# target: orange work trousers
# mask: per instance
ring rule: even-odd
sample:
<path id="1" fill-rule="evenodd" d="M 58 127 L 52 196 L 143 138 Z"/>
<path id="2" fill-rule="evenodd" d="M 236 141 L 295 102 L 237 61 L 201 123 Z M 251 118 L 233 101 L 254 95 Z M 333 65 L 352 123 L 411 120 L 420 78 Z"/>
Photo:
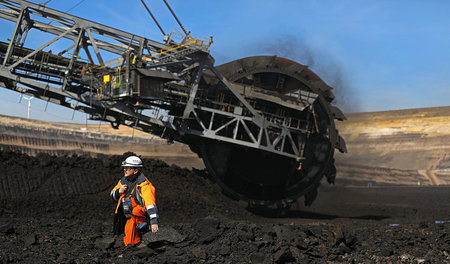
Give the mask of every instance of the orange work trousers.
<path id="1" fill-rule="evenodd" d="M 137 205 L 133 207 L 131 218 L 127 219 L 124 229 L 124 231 L 125 235 L 123 240 L 125 245 L 126 246 L 130 244 L 135 245 L 141 242 L 141 239 L 142 241 L 141 235 L 137 229 L 136 226 L 146 221 L 145 213 L 144 208 L 138 205 Z"/>

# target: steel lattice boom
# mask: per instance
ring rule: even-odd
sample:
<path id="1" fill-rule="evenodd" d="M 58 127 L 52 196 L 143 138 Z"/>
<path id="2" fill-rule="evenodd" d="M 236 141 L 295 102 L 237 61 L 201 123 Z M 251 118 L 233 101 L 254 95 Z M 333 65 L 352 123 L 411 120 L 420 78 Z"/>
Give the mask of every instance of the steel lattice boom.
<path id="1" fill-rule="evenodd" d="M 203 158 L 210 173 L 228 194 L 255 204 L 286 204 L 304 195 L 310 205 L 320 180 L 324 175 L 332 183 L 335 175 L 333 155 L 335 147 L 345 153 L 345 144 L 334 126 L 334 119 L 345 119 L 340 110 L 330 105 L 334 97 L 329 86 L 305 66 L 286 59 L 275 57 L 251 57 L 235 61 L 216 67 L 209 51 L 212 39 L 198 39 L 175 31 L 165 37 L 162 43 L 155 41 L 26 1 L 12 0 L 0 0 L 0 17 L 14 23 L 11 40 L 0 43 L 0 86 L 50 102 L 90 114 L 91 119 L 108 121 L 115 127 L 124 124 L 168 139 L 186 143 Z M 48 36 L 39 47 L 28 46 L 27 36 L 34 31 L 43 32 Z M 258 162 L 268 163 L 253 167 Z M 68 103 L 74 99 L 78 104 Z"/>

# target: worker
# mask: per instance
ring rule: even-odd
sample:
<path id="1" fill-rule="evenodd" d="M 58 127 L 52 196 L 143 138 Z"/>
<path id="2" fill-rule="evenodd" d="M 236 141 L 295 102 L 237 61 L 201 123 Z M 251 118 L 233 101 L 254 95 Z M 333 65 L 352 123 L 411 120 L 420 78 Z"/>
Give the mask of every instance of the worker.
<path id="1" fill-rule="evenodd" d="M 152 232 L 158 232 L 158 213 L 155 200 L 155 189 L 151 182 L 146 178 L 142 172 L 143 167 L 142 160 L 136 156 L 128 156 L 122 164 L 124 175 L 110 193 L 111 197 L 117 204 L 114 221 L 114 235 L 126 234 L 123 239 L 125 246 L 132 245 L 138 246 L 142 240 L 142 235 L 149 230 L 149 224 Z"/>

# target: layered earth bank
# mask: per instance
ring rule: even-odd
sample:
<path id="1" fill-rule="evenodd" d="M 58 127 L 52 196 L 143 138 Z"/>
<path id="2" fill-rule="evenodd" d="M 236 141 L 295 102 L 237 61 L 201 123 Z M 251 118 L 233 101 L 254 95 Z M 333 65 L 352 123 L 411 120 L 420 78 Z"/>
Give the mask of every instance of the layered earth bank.
<path id="1" fill-rule="evenodd" d="M 339 131 L 347 143 L 348 153 L 343 154 L 339 153 L 335 154 L 338 173 L 338 179 L 343 179 L 362 184 L 379 184 L 386 185 L 390 184 L 403 185 L 450 185 L 450 107 L 438 107 L 436 108 L 428 108 L 366 113 L 346 114 L 348 120 L 336 123 Z"/>
<path id="2" fill-rule="evenodd" d="M 336 124 L 347 145 L 348 153 L 343 154 L 336 151 L 335 158 L 338 171 L 336 183 L 359 185 L 450 185 L 450 107 L 438 107 L 367 113 L 346 114 L 347 120 Z M 101 155 L 120 155 L 130 150 L 143 157 L 160 159 L 170 164 L 176 164 L 182 167 L 204 169 L 203 162 L 185 145 L 177 143 L 171 144 L 162 139 L 122 125 L 118 130 L 105 123 L 92 125 L 61 123 L 54 123 L 4 116 L 0 116 L 0 149 L 18 151 L 32 156 L 38 153 L 45 153 L 58 156 L 75 154 L 80 155 L 85 154 L 94 157 Z"/>

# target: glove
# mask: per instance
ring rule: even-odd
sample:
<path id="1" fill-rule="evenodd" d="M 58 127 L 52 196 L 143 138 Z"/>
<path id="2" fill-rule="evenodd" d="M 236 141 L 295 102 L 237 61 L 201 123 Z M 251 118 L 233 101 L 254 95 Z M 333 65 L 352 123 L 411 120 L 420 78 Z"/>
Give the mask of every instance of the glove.
<path id="1" fill-rule="evenodd" d="M 148 222 L 144 222 L 142 223 L 137 225 L 136 227 L 139 233 L 142 235 L 149 231 L 149 227 L 147 223 Z"/>

